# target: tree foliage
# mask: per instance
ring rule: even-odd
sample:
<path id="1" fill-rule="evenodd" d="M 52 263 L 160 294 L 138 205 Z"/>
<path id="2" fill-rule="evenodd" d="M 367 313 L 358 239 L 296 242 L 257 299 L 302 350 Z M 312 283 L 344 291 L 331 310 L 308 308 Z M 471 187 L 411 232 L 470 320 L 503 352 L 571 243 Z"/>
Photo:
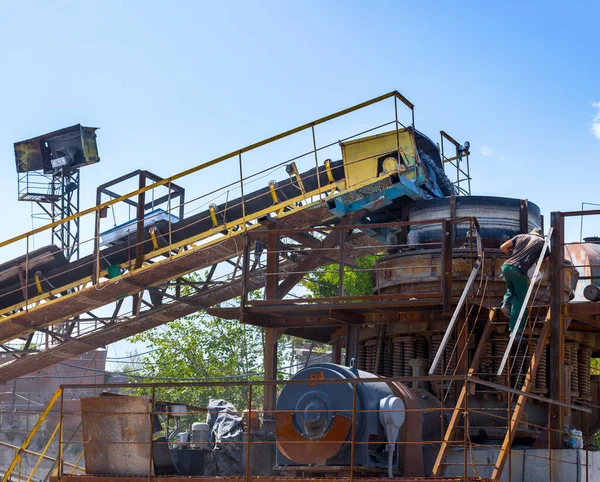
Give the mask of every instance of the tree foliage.
<path id="1" fill-rule="evenodd" d="M 227 320 L 210 316 L 202 311 L 162 326 L 133 336 L 129 341 L 145 343 L 149 351 L 135 359 L 135 381 L 172 381 L 196 379 L 225 382 L 262 380 L 264 367 L 263 358 L 264 334 L 260 327 L 245 325 L 236 320 Z M 155 388 L 155 399 L 206 407 L 210 399 L 225 398 L 241 410 L 248 406 L 249 386 L 240 384 L 232 386 L 182 386 L 174 388 Z M 339 275 L 338 265 L 331 264 L 314 270 L 302 283 L 308 297 L 338 297 Z M 373 255 L 358 259 L 358 267 L 346 267 L 344 271 L 344 292 L 347 297 L 373 293 L 371 270 L 375 263 Z M 291 363 L 293 339 L 284 336 L 280 339 L 278 358 L 280 368 Z M 263 401 L 263 387 L 253 386 L 253 407 L 261 406 Z M 313 353 L 323 353 L 327 347 L 313 344 Z M 193 273 L 189 278 L 199 282 L 203 277 Z M 259 292 L 252 295 L 260 297 Z"/>
<path id="2" fill-rule="evenodd" d="M 352 296 L 369 295 L 373 293 L 374 285 L 372 277 L 373 269 L 375 265 L 375 257 L 370 255 L 357 259 L 357 267 L 344 266 L 344 296 Z M 316 269 L 307 276 L 301 283 L 307 291 L 309 297 L 322 298 L 337 297 L 339 293 L 340 278 L 338 264 L 329 264 Z"/>
<path id="3" fill-rule="evenodd" d="M 242 324 L 236 320 L 226 320 L 209 316 L 204 313 L 198 313 L 135 336 L 132 341 L 145 343 L 150 351 L 139 358 L 139 365 L 144 376 L 153 379 L 183 380 L 188 379 L 205 379 L 215 381 L 235 381 L 260 380 L 263 369 L 263 347 L 261 328 Z M 247 404 L 249 387 L 245 385 L 236 386 L 183 386 L 175 388 L 158 388 L 155 395 L 157 400 L 174 401 L 202 407 L 206 407 L 210 399 L 223 398 L 244 409 Z M 256 403 L 261 403 L 261 390 L 254 390 L 253 397 Z"/>

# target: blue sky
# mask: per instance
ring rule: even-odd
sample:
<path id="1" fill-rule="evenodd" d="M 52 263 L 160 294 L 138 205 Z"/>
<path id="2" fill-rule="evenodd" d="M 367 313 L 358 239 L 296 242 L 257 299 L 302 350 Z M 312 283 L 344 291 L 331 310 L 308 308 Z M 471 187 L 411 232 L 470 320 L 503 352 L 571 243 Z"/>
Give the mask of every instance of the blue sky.
<path id="1" fill-rule="evenodd" d="M 600 82 L 597 23 L 600 7 L 597 2 L 545 3 L 543 7 L 532 2 L 373 2 L 332 1 L 272 2 L 159 2 L 145 1 L 51 2 L 0 2 L 0 114 L 0 161 L 3 165 L 1 201 L 15 219 L 2 230 L 5 237 L 25 231 L 29 205 L 17 202 L 12 142 L 78 122 L 101 127 L 98 138 L 102 163 L 83 172 L 83 205 L 91 205 L 96 184 L 142 166 L 165 176 L 267 136 L 396 88 L 416 104 L 417 127 L 435 138 L 441 128 L 472 144 L 473 192 L 527 198 L 539 204 L 544 211 L 576 209 L 582 201 L 599 202 L 595 172 L 600 150 L 600 139 L 592 133 L 592 124 L 600 109 Z"/>
<path id="2" fill-rule="evenodd" d="M 289 1 L 219 2 L 93 1 L 13 2 L 0 0 L 0 161 L 2 165 L 0 199 L 4 210 L 3 239 L 30 229 L 30 205 L 18 202 L 12 142 L 77 123 L 99 127 L 98 140 L 102 162 L 82 172 L 83 207 L 92 206 L 96 185 L 141 166 L 165 176 L 305 122 L 397 88 L 416 104 L 416 127 L 436 139 L 440 128 L 472 144 L 473 193 L 528 198 L 548 215 L 550 211 L 578 209 L 583 201 L 600 203 L 597 172 L 600 153 L 600 64 L 598 49 L 599 2 L 426 2 Z"/>

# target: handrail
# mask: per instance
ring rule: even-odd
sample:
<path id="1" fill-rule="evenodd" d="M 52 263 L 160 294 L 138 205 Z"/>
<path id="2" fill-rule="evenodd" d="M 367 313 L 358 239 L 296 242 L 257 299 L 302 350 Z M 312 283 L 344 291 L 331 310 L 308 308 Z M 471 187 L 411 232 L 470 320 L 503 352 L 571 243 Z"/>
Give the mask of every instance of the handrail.
<path id="1" fill-rule="evenodd" d="M 431 366 L 428 375 L 434 375 L 443 353 L 449 340 L 459 315 L 462 310 L 468 294 L 469 293 L 483 263 L 484 256 L 483 252 L 479 225 L 475 217 L 474 220 L 475 230 L 477 242 L 477 254 L 478 256 L 455 309 Z M 450 222 L 454 222 L 457 220 L 453 220 Z"/>
<path id="2" fill-rule="evenodd" d="M 63 390 L 60 386 L 56 391 L 46 407 L 36 422 L 30 433 L 28 435 L 15 455 L 12 461 L 8 467 L 4 476 L 1 482 L 8 482 L 13 471 L 20 460 L 22 455 L 25 451 L 45 419 L 52 409 L 57 401 L 62 397 Z"/>

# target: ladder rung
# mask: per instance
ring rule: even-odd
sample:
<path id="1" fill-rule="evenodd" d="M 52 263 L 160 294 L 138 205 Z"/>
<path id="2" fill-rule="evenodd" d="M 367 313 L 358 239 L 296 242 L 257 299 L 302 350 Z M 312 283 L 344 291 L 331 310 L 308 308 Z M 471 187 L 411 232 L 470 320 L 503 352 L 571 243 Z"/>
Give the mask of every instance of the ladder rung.
<path id="1" fill-rule="evenodd" d="M 491 463 L 480 463 L 468 462 L 467 465 L 470 466 L 494 466 L 497 464 Z M 447 466 L 464 466 L 464 463 L 443 463 L 440 465 Z"/>

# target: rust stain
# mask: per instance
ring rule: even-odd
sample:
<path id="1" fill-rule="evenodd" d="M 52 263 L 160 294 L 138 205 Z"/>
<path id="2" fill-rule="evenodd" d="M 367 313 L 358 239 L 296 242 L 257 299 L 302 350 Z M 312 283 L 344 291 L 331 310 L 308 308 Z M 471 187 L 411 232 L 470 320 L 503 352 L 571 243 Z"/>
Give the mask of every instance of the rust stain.
<path id="1" fill-rule="evenodd" d="M 346 439 L 351 427 L 351 418 L 336 414 L 334 415 L 332 425 L 329 431 L 324 436 L 317 440 L 310 440 L 304 437 L 294 428 L 292 420 L 293 413 L 289 412 L 277 413 L 275 418 L 277 435 L 277 445 L 280 451 L 289 459 L 300 464 L 325 464 L 326 460 L 334 456 L 346 442 Z"/>
<path id="2" fill-rule="evenodd" d="M 87 474 L 109 476 L 149 476 L 151 468 L 150 459 L 151 428 L 148 398 L 141 396 L 100 396 L 81 399 L 81 407 L 85 465 Z"/>

